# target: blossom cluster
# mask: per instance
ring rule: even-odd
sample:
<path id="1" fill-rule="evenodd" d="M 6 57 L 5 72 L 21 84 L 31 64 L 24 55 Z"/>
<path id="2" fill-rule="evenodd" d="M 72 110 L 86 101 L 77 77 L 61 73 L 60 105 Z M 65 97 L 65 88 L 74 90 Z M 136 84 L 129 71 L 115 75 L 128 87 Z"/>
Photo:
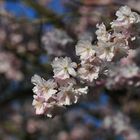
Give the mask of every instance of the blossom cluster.
<path id="1" fill-rule="evenodd" d="M 23 76 L 22 72 L 20 70 L 20 61 L 18 61 L 18 60 L 13 54 L 9 52 L 1 51 L 0 54 L 0 74 L 5 74 L 5 75 L 8 79 L 17 80 L 22 80 Z"/>
<path id="2" fill-rule="evenodd" d="M 62 59 L 62 65 L 58 65 L 54 71 L 55 71 L 54 79 L 50 79 L 46 81 L 46 80 L 37 75 L 34 75 L 31 80 L 32 82 L 35 86 L 33 89 L 34 94 L 35 92 L 33 103 L 32 103 L 36 110 L 36 114 L 45 114 L 49 117 L 52 117 L 53 113 L 53 109 L 55 109 L 55 107 L 62 107 L 76 103 L 80 95 L 82 95 L 87 94 L 88 88 L 87 86 L 83 87 L 78 87 L 75 80 L 71 78 L 70 77 L 69 73 L 74 74 L 75 74 L 75 72 L 72 66 L 69 66 L 74 64 L 72 63 L 70 63 L 68 64 L 66 60 L 69 59 L 70 61 L 70 59 L 66 57 L 67 58 Z M 53 63 L 57 63 L 57 61 L 61 61 L 58 59 L 53 61 L 55 62 Z M 64 74 L 62 78 L 61 77 L 61 73 L 62 75 L 64 71 Z"/>
<path id="3" fill-rule="evenodd" d="M 125 140 L 139 140 L 140 135 L 139 134 L 130 124 L 130 121 L 127 116 L 126 117 L 123 113 L 117 112 L 117 113 L 110 115 L 109 115 L 105 117 L 103 127 L 106 129 L 110 129 L 114 131 L 116 131 L 114 132 L 118 135 L 122 135 L 123 136 Z"/>
<path id="4" fill-rule="evenodd" d="M 127 57 L 123 58 L 122 58 L 120 62 L 114 66 L 112 66 L 112 67 L 108 73 L 108 77 L 106 81 L 106 87 L 109 89 L 115 89 L 115 90 L 119 89 L 123 89 L 124 87 L 130 91 L 130 87 L 131 89 L 132 90 L 140 87 L 140 70 L 138 65 L 134 60 L 137 56 L 136 50 L 137 51 L 139 50 L 137 49 L 135 50 L 129 50 L 129 53 Z"/>
<path id="5" fill-rule="evenodd" d="M 34 52 L 38 50 L 37 47 L 37 40 L 35 39 L 35 35 L 36 37 L 38 33 L 36 32 L 35 27 L 28 23 L 28 21 L 25 20 L 25 22 L 27 22 L 27 24 L 21 24 L 21 22 L 17 22 L 16 18 L 17 18 L 15 14 L 8 11 L 7 10 L 4 5 L 5 5 L 4 1 L 0 1 L 0 45 L 0 76 L 5 77 L 8 79 L 17 81 L 19 80 L 23 80 L 27 70 L 29 71 L 29 67 L 26 65 L 29 65 L 30 61 L 28 60 L 32 57 L 29 57 L 34 54 L 30 53 L 31 52 L 36 53 Z M 24 55 L 25 56 L 28 55 L 28 59 L 24 59 Z M 21 69 L 21 66 L 25 68 L 23 72 Z"/>
<path id="6" fill-rule="evenodd" d="M 118 63 L 122 58 L 127 57 L 130 51 L 129 41 L 136 39 L 130 34 L 129 30 L 133 24 L 140 22 L 140 16 L 136 13 L 131 11 L 130 7 L 124 6 L 119 9 L 116 13 L 117 19 L 111 22 L 111 29 L 108 31 L 104 23 L 97 24 L 97 29 L 96 33 L 97 37 L 97 41 L 92 44 L 92 40 L 81 40 L 76 44 L 75 49 L 76 54 L 80 59 L 80 63 L 72 62 L 71 58 L 67 57 L 61 58 L 63 57 L 56 57 L 52 63 L 52 66 L 54 74 L 53 79 L 47 81 L 37 75 L 33 76 L 31 81 L 36 86 L 33 88 L 34 96 L 33 105 L 36 110 L 36 114 L 45 114 L 51 118 L 53 110 L 56 106 L 59 107 L 63 107 L 67 105 L 70 105 L 77 102 L 80 95 L 87 94 L 89 84 L 93 86 L 96 84 L 96 81 L 100 81 L 102 74 L 105 78 L 107 76 L 110 70 L 109 69 L 112 63 Z M 135 76 L 139 70 L 136 66 L 132 72 L 130 66 L 126 66 L 127 73 L 124 73 L 126 78 L 131 76 L 129 75 Z"/>
<path id="7" fill-rule="evenodd" d="M 128 30 L 131 26 L 132 24 L 140 22 L 140 16 L 134 12 L 132 12 L 128 17 L 127 12 L 127 11 L 131 11 L 129 7 L 125 6 L 119 9 L 116 13 L 116 14 L 118 18 L 111 23 L 111 27 L 110 31 L 107 31 L 106 27 L 103 23 L 101 24 L 97 24 L 97 28 L 98 28 L 96 32 L 97 38 L 97 43 L 92 44 L 90 40 L 83 41 L 79 41 L 77 45 L 76 46 L 76 55 L 80 56 L 81 64 L 79 69 L 78 70 L 79 77 L 83 80 L 88 82 L 92 82 L 99 77 L 102 73 L 106 73 L 107 69 L 106 70 L 106 66 L 111 65 L 111 62 L 117 62 L 122 58 L 128 55 L 130 50 L 129 43 L 129 39 L 134 39 Z M 127 26 L 123 24 L 127 19 Z M 130 23 L 131 16 L 134 18 Z M 117 26 L 112 26 L 116 23 L 119 23 L 115 25 Z M 124 17 L 127 16 L 127 18 Z"/>
<path id="8" fill-rule="evenodd" d="M 52 29 L 51 31 L 46 31 L 43 36 L 42 39 L 42 43 L 45 49 L 46 51 L 47 49 L 47 54 L 51 56 L 56 56 L 54 57 L 59 56 L 66 55 L 65 52 L 66 52 L 65 48 L 66 50 L 65 46 L 69 43 L 73 41 L 72 40 L 65 31 L 58 29 L 54 29 L 56 28 Z M 50 46 L 52 47 L 49 47 Z"/>

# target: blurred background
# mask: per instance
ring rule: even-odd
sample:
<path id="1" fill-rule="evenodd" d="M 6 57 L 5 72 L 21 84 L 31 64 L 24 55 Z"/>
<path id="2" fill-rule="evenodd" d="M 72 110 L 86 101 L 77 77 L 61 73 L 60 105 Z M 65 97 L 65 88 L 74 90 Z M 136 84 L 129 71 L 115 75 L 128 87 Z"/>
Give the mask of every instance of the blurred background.
<path id="1" fill-rule="evenodd" d="M 86 97 L 82 98 L 78 104 L 70 106 L 63 114 L 57 116 L 52 119 L 49 119 L 45 116 L 36 116 L 35 111 L 32 105 L 33 94 L 32 90 L 33 86 L 30 81 L 31 78 L 35 73 L 40 75 L 47 79 L 53 75 L 50 63 L 55 56 L 67 56 L 71 57 L 75 60 L 74 48 L 78 39 L 93 37 L 95 41 L 95 36 L 96 24 L 103 22 L 108 26 L 111 21 L 115 18 L 115 12 L 121 5 L 127 5 L 131 7 L 133 11 L 140 13 L 140 0 L 0 0 L 0 140 L 140 140 L 139 134 L 140 132 L 140 90 L 137 90 L 135 95 L 130 99 L 131 94 L 127 94 L 125 89 L 110 91 L 97 87 L 94 92 L 90 93 Z"/>

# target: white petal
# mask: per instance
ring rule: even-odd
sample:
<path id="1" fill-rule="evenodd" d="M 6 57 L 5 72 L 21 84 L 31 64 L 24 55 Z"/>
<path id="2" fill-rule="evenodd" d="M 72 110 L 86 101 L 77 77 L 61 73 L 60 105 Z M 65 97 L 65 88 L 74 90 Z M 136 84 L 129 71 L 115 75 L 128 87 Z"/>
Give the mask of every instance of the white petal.
<path id="1" fill-rule="evenodd" d="M 48 91 L 44 96 L 44 97 L 46 101 L 51 97 L 53 96 L 51 95 L 54 95 L 57 91 L 58 90 L 51 89 L 49 90 Z"/>
<path id="2" fill-rule="evenodd" d="M 35 74 L 31 79 L 31 82 L 35 85 L 42 85 L 42 79 L 39 75 Z"/>
<path id="3" fill-rule="evenodd" d="M 69 74 L 75 77 L 77 75 L 75 70 L 72 68 L 68 68 L 68 70 Z"/>
<path id="4" fill-rule="evenodd" d="M 54 78 L 62 79 L 62 80 L 66 79 L 70 77 L 68 73 L 65 71 L 63 70 L 58 73 L 54 75 Z"/>

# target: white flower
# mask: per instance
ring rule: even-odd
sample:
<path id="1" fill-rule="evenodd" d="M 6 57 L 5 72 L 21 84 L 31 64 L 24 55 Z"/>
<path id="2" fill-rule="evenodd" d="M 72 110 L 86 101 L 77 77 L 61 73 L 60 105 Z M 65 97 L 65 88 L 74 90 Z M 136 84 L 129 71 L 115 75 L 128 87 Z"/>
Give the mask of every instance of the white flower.
<path id="1" fill-rule="evenodd" d="M 103 24 L 98 25 L 100 24 L 97 24 L 98 30 L 96 32 L 97 37 L 98 41 L 97 43 L 96 50 L 97 57 L 98 57 L 103 60 L 107 61 L 111 61 L 114 55 L 114 46 L 113 48 L 114 43 L 112 42 L 111 41 L 111 34 L 109 34 L 106 30 L 106 28 L 104 24 L 102 23 Z"/>
<path id="2" fill-rule="evenodd" d="M 76 50 L 76 55 L 81 57 L 79 58 L 82 60 L 86 60 L 94 57 L 95 56 L 95 52 L 94 47 L 91 43 L 92 42 L 88 41 L 80 40 L 76 46 L 75 48 Z"/>
<path id="3" fill-rule="evenodd" d="M 73 85 L 70 85 L 66 87 L 62 87 L 61 86 L 60 91 L 57 95 L 58 95 L 59 104 L 62 105 L 70 105 L 77 102 L 78 98 L 79 97 L 75 94 L 74 90 Z"/>
<path id="4" fill-rule="evenodd" d="M 77 67 L 77 65 L 74 61 L 73 63 L 69 57 L 61 58 L 63 57 L 59 58 L 58 57 L 56 58 L 55 58 L 52 64 L 54 74 L 54 78 L 65 80 L 64 79 L 70 78 L 70 75 L 75 76 L 76 76 L 76 71 L 73 69 Z"/>
<path id="5" fill-rule="evenodd" d="M 90 82 L 93 82 L 93 80 L 98 78 L 98 76 L 100 68 L 98 66 L 94 66 L 91 64 L 87 64 L 83 65 L 83 67 L 79 68 L 78 71 L 79 76 L 82 80 Z"/>
<path id="6" fill-rule="evenodd" d="M 35 95 L 34 94 L 34 99 L 32 103 L 32 104 L 35 108 L 36 110 L 36 114 L 38 114 L 39 115 L 44 113 L 45 112 L 46 104 L 44 100 L 45 99 L 39 96 Z"/>
<path id="7" fill-rule="evenodd" d="M 57 84 L 53 81 L 55 80 L 49 80 L 47 81 L 40 77 L 41 76 L 35 75 L 31 78 L 31 82 L 36 86 L 33 88 L 33 92 L 37 95 L 42 96 L 46 101 L 54 95 L 57 91 L 55 88 L 57 87 Z"/>
<path id="8" fill-rule="evenodd" d="M 59 86 L 65 86 L 72 85 L 76 85 L 76 80 L 74 78 L 64 79 L 65 80 L 55 78 L 56 83 L 57 82 Z"/>
<path id="9" fill-rule="evenodd" d="M 117 27 L 123 26 L 128 27 L 129 27 L 130 23 L 131 24 L 140 22 L 140 16 L 136 13 L 131 11 L 131 10 L 128 6 L 124 6 L 120 8 L 116 13 L 117 19 L 111 23 L 112 28 Z"/>
<path id="10" fill-rule="evenodd" d="M 99 25 L 98 23 L 96 26 L 98 29 L 96 32 L 97 37 L 98 41 L 105 41 L 105 42 L 110 40 L 111 36 L 112 35 L 108 33 L 104 24 L 103 23 Z"/>
<path id="11" fill-rule="evenodd" d="M 54 107 L 58 106 L 58 105 L 55 100 L 53 100 L 50 102 L 45 101 L 45 99 L 41 96 L 36 95 L 32 96 L 34 97 L 32 104 L 34 107 L 36 111 L 36 114 L 39 115 L 44 114 L 48 116 L 46 117 L 52 117 L 53 113 L 53 111 Z"/>
<path id="12" fill-rule="evenodd" d="M 83 88 L 77 88 L 79 87 L 75 88 L 74 87 L 72 84 L 68 86 L 60 87 L 60 92 L 57 94 L 59 105 L 63 106 L 64 105 L 70 105 L 74 103 L 77 103 L 79 96 L 82 95 L 87 94 L 88 90 L 88 87 L 87 86 Z"/>
<path id="13" fill-rule="evenodd" d="M 107 61 L 111 61 L 114 56 L 114 47 L 112 43 L 108 42 L 98 42 L 97 51 L 97 56 L 101 59 Z"/>
<path id="14" fill-rule="evenodd" d="M 52 115 L 51 112 L 53 109 L 55 105 L 57 105 L 55 98 L 56 100 L 56 92 L 59 92 L 55 89 L 57 88 L 57 84 L 51 79 L 47 81 L 40 77 L 41 76 L 35 75 L 31 78 L 31 82 L 36 86 L 33 89 L 34 94 L 35 92 L 34 99 L 32 105 L 33 105 L 36 111 L 36 114 L 45 114 L 49 117 L 53 116 Z"/>

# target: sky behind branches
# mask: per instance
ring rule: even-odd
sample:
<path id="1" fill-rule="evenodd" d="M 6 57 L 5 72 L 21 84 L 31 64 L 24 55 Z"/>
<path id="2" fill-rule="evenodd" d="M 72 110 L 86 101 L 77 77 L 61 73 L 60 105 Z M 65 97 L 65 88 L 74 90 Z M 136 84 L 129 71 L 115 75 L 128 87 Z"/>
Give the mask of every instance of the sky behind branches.
<path id="1" fill-rule="evenodd" d="M 21 0 L 17 0 L 17 2 L 16 2 L 12 0 L 8 0 L 5 4 L 5 8 L 16 15 L 17 16 L 21 16 L 21 15 L 23 16 L 24 15 L 30 18 L 31 19 L 35 18 L 36 17 L 36 13 L 35 12 L 32 8 L 28 7 L 27 6 L 23 4 Z M 61 0 L 52 0 L 47 6 L 47 7 L 56 12 L 59 14 L 63 14 L 64 10 L 63 6 L 61 2 Z"/>

